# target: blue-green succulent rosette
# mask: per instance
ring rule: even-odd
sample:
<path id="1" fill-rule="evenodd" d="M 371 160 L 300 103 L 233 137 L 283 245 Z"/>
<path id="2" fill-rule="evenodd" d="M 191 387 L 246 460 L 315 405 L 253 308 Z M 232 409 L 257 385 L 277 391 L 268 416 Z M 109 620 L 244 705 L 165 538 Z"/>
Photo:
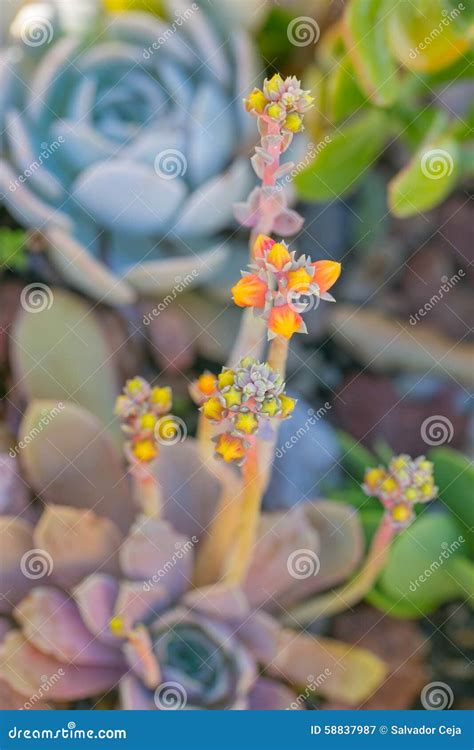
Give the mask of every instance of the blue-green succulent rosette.
<path id="1" fill-rule="evenodd" d="M 43 233 L 51 260 L 66 280 L 88 294 L 114 304 L 130 303 L 139 294 L 161 294 L 196 267 L 195 283 L 201 283 L 225 261 L 228 248 L 224 232 L 233 226 L 233 203 L 246 197 L 253 181 L 244 149 L 252 126 L 241 107 L 242 97 L 255 82 L 256 70 L 254 51 L 245 30 L 226 21 L 218 2 L 165 0 L 166 18 L 139 11 L 111 15 L 101 11 L 81 15 L 81 24 L 74 26 L 70 12 L 52 2 L 27 5 L 15 19 L 0 76 L 0 122 L 4 137 L 3 157 L 0 163 L 0 186 L 3 202 L 21 225 Z"/>

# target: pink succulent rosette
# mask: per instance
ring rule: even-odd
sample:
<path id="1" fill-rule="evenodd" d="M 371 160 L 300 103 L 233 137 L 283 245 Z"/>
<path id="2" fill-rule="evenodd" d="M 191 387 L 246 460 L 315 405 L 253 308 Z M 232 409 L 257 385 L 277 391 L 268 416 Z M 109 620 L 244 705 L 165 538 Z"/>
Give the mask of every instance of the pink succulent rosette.
<path id="1" fill-rule="evenodd" d="M 322 697 L 356 705 L 379 684 L 384 672 L 382 663 L 368 652 L 281 626 L 278 618 L 296 603 L 345 579 L 360 559 L 362 551 L 361 529 L 349 506 L 320 502 L 307 502 L 286 513 L 263 514 L 253 560 L 243 586 L 195 585 L 195 560 L 208 529 L 223 488 L 231 495 L 239 490 L 236 477 L 223 463 L 209 469 L 192 438 L 181 444 L 161 447 L 155 466 L 164 498 L 162 518 L 134 513 L 131 486 L 118 451 L 97 420 L 82 408 L 68 404 L 48 427 L 45 442 L 32 441 L 21 456 L 30 483 L 41 499 L 37 523 L 17 515 L 3 515 L 2 612 L 12 618 L 0 630 L 0 708 L 58 708 L 86 698 L 92 707 L 105 700 L 115 707 L 129 709 L 293 708 L 310 675 L 328 674 L 318 689 Z M 299 552 L 319 561 L 316 574 L 303 574 L 294 559 Z M 30 405 L 21 429 L 26 435 L 45 402 Z M 37 555 L 36 566 L 27 567 L 32 551 Z"/>

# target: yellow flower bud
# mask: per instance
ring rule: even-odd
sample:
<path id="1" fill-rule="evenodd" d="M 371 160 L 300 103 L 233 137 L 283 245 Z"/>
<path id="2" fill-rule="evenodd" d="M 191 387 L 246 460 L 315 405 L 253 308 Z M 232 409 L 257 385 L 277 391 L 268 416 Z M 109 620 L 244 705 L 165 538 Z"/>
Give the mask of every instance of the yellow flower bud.
<path id="1" fill-rule="evenodd" d="M 250 112 L 254 111 L 258 113 L 258 114 L 262 114 L 267 103 L 267 99 L 261 90 L 255 87 L 248 97 L 244 101 L 246 109 Z"/>
<path id="2" fill-rule="evenodd" d="M 392 492 L 397 488 L 397 484 L 394 478 L 392 477 L 388 477 L 382 482 L 381 486 L 381 489 L 383 493 L 388 493 Z"/>
<path id="3" fill-rule="evenodd" d="M 288 273 L 288 288 L 291 290 L 302 293 L 307 292 L 311 283 L 313 276 L 307 272 L 305 268 L 301 267 L 301 268 L 295 270 Z"/>
<path id="4" fill-rule="evenodd" d="M 218 375 L 217 380 L 218 388 L 221 389 L 233 385 L 235 377 L 234 371 L 230 369 L 225 369 Z"/>
<path id="5" fill-rule="evenodd" d="M 226 434 L 219 435 L 216 442 L 216 452 L 225 462 L 229 463 L 234 461 L 241 462 L 245 457 L 246 450 L 244 442 L 242 438 L 225 433 Z"/>
<path id="6" fill-rule="evenodd" d="M 262 413 L 269 417 L 273 417 L 279 412 L 281 407 L 278 399 L 273 396 L 265 398 L 262 404 L 260 409 Z"/>
<path id="7" fill-rule="evenodd" d="M 238 414 L 234 422 L 236 429 L 248 435 L 253 434 L 257 430 L 258 426 L 258 420 L 255 414 L 248 412 Z"/>
<path id="8" fill-rule="evenodd" d="M 140 418 L 140 425 L 142 429 L 147 430 L 153 430 L 155 426 L 156 422 L 156 416 L 151 413 L 145 413 Z"/>
<path id="9" fill-rule="evenodd" d="M 292 414 L 295 408 L 297 402 L 296 399 L 290 397 L 285 394 L 279 396 L 280 401 L 282 410 L 281 417 L 285 418 Z"/>
<path id="10" fill-rule="evenodd" d="M 125 635 L 124 622 L 122 617 L 116 616 L 110 619 L 109 624 L 109 629 L 112 634 L 117 637 L 122 637 Z"/>
<path id="11" fill-rule="evenodd" d="M 267 107 L 266 114 L 271 118 L 277 121 L 281 119 L 285 116 L 285 108 L 280 104 L 275 102 L 271 104 Z"/>
<path id="12" fill-rule="evenodd" d="M 217 421 L 221 419 L 224 409 L 224 408 L 219 398 L 215 397 L 212 397 L 206 401 L 201 408 L 203 415 L 207 418 L 211 420 Z"/>
<path id="13" fill-rule="evenodd" d="M 291 113 L 287 115 L 284 121 L 283 126 L 286 130 L 293 133 L 297 133 L 301 131 L 303 127 L 303 118 L 296 113 Z"/>
<path id="14" fill-rule="evenodd" d="M 197 379 L 197 385 L 199 389 L 203 394 L 208 395 L 212 394 L 215 390 L 217 381 L 215 376 L 211 373 L 204 373 Z"/>
<path id="15" fill-rule="evenodd" d="M 136 459 L 140 461 L 147 462 L 152 461 L 156 457 L 158 452 L 157 447 L 154 441 L 150 439 L 145 439 L 134 442 L 132 449 L 132 452 Z"/>
<path id="16" fill-rule="evenodd" d="M 242 398 L 242 393 L 236 387 L 232 387 L 224 393 L 222 395 L 228 408 L 231 408 L 235 406 L 240 406 Z"/>
<path id="17" fill-rule="evenodd" d="M 412 511 L 410 507 L 402 503 L 400 503 L 395 505 L 392 509 L 391 514 L 394 521 L 398 523 L 404 523 L 409 520 L 412 514 Z"/>
<path id="18" fill-rule="evenodd" d="M 171 408 L 172 404 L 172 391 L 170 387 L 155 387 L 151 390 L 150 401 L 153 405 L 157 406 L 162 413 L 168 412 Z"/>
<path id="19" fill-rule="evenodd" d="M 417 499 L 418 495 L 418 494 L 415 488 L 409 487 L 405 492 L 405 496 L 408 501 L 413 502 Z"/>

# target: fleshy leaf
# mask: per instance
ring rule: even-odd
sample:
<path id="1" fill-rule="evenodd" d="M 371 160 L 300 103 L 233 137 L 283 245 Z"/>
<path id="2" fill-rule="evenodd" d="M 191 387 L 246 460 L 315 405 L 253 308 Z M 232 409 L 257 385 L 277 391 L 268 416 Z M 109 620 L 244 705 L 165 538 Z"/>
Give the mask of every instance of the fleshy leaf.
<path id="1" fill-rule="evenodd" d="M 466 540 L 462 533 L 462 527 L 448 514 L 430 514 L 424 513 L 408 530 L 397 537 L 392 544 L 387 565 L 377 584 L 377 589 L 396 601 L 402 600 L 416 607 L 419 616 L 434 610 L 442 603 L 466 596 L 466 592 L 458 581 L 449 571 L 449 562 L 465 552 Z"/>
<path id="2" fill-rule="evenodd" d="M 474 552 L 474 540 L 473 536 L 474 520 L 474 500 L 473 496 L 474 478 L 474 469 L 469 460 L 459 453 L 447 447 L 433 449 L 429 454 L 429 458 L 434 462 L 434 473 L 435 483 L 439 488 L 439 497 L 448 509 L 453 513 L 455 520 L 464 525 L 464 535 L 468 541 L 471 551 Z"/>
<path id="3" fill-rule="evenodd" d="M 385 0 L 352 0 L 347 6 L 345 18 L 347 46 L 354 65 L 359 75 L 360 82 L 366 92 L 378 106 L 386 106 L 394 102 L 398 90 L 397 69 L 389 48 L 386 17 L 387 11 Z"/>
<path id="4" fill-rule="evenodd" d="M 44 501 L 54 504 L 93 509 L 98 514 L 112 519 L 123 530 L 127 530 L 133 518 L 134 510 L 130 490 L 120 457 L 110 437 L 104 430 L 97 418 L 80 407 L 66 402 L 60 410 L 55 402 L 48 401 L 34 401 L 28 408 L 21 424 L 19 433 L 20 443 L 25 437 L 25 444 L 21 453 L 21 460 L 31 484 Z M 27 441 L 27 436 L 37 436 Z"/>
<path id="5" fill-rule="evenodd" d="M 92 309 L 77 296 L 58 288 L 39 290 L 37 297 L 41 306 L 33 307 L 35 290 L 31 291 L 31 310 L 25 309 L 18 317 L 11 335 L 13 368 L 19 386 L 29 399 L 54 399 L 56 403 L 60 400 L 74 402 L 98 416 L 106 427 L 111 425 L 115 399 L 119 389 L 116 377 L 111 365 L 108 345 Z"/>
<path id="6" fill-rule="evenodd" d="M 363 112 L 354 122 L 349 122 L 335 132 L 328 133 L 330 140 L 324 148 L 320 150 L 312 163 L 295 177 L 294 182 L 301 197 L 308 200 L 325 201 L 332 200 L 354 189 L 357 183 L 382 150 L 391 130 L 390 121 L 382 111 Z"/>
<path id="7" fill-rule="evenodd" d="M 278 652 L 269 669 L 269 673 L 284 679 L 291 684 L 300 687 L 308 685 L 308 674 L 327 676 L 317 687 L 317 692 L 330 700 L 337 700 L 351 706 L 356 706 L 366 698 L 381 684 L 386 672 L 386 668 L 383 662 L 369 651 L 326 638 L 315 638 L 307 634 L 297 633 L 290 630 L 282 630 Z"/>
<path id="8" fill-rule="evenodd" d="M 390 181 L 388 189 L 389 205 L 392 213 L 401 218 L 411 216 L 432 208 L 437 205 L 450 193 L 457 181 L 459 174 L 459 150 L 456 141 L 452 138 L 446 137 L 430 144 L 425 145 L 416 153 L 408 164 Z"/>

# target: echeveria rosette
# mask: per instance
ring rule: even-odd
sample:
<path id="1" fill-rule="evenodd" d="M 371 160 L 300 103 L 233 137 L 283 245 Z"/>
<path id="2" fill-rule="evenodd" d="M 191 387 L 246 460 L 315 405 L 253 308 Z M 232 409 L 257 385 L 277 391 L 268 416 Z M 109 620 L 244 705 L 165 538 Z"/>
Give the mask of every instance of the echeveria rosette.
<path id="1" fill-rule="evenodd" d="M 361 534 L 350 509 L 330 504 L 305 503 L 287 513 L 263 514 L 260 541 L 251 571 L 241 589 L 216 584 L 195 589 L 192 583 L 194 557 L 199 541 L 193 529 L 200 535 L 207 526 L 205 506 L 217 483 L 198 462 L 196 449 L 191 442 L 162 449 L 159 475 L 164 479 L 165 515 L 173 517 L 181 532 L 170 521 L 138 515 L 129 530 L 122 533 L 112 521 L 90 509 L 47 503 L 36 526 L 10 517 L 7 541 L 11 577 L 9 588 L 19 595 L 10 599 L 13 621 L 1 631 L 3 643 L 0 649 L 0 696 L 3 707 L 57 708 L 87 699 L 95 706 L 102 696 L 118 708 L 164 710 L 171 708 L 206 709 L 289 708 L 310 672 L 318 674 L 329 667 L 331 675 L 321 687 L 321 695 L 355 705 L 379 684 L 385 670 L 378 659 L 362 649 L 352 648 L 342 655 L 340 643 L 281 628 L 275 616 L 279 609 L 347 576 L 362 552 Z M 19 564 L 20 556 L 28 549 L 42 550 L 44 558 L 53 560 L 48 575 L 29 581 L 29 594 L 20 588 L 25 578 Z M 295 580 L 286 560 L 295 549 L 312 550 L 321 557 L 321 575 Z M 341 545 L 334 568 L 326 536 L 328 522 L 342 528 Z M 69 491 L 69 502 L 76 503 L 82 491 L 80 479 Z M 193 477 L 187 480 L 188 502 L 180 496 L 185 467 Z M 165 472 L 174 464 L 174 477 L 170 485 Z M 89 476 L 101 469 L 99 460 Z M 23 547 L 16 547 L 17 538 L 23 539 Z"/>
<path id="2" fill-rule="evenodd" d="M 166 0 L 164 20 L 142 11 L 100 16 L 93 36 L 62 32 L 58 16 L 51 25 L 52 32 L 43 44 L 28 44 L 27 30 L 6 50 L 2 76 L 2 105 L 0 119 L 6 149 L 0 168 L 1 189 L 8 209 L 22 225 L 42 231 L 50 247 L 50 256 L 66 280 L 88 293 L 114 303 L 130 303 L 138 292 L 160 294 L 174 285 L 177 277 L 197 267 L 200 284 L 224 259 L 226 252 L 222 232 L 233 225 L 233 203 L 247 195 L 253 180 L 246 158 L 238 156 L 248 126 L 239 102 L 254 78 L 254 52 L 246 32 L 238 26 L 229 27 L 221 16 L 218 3 L 184 3 L 180 0 Z"/>

